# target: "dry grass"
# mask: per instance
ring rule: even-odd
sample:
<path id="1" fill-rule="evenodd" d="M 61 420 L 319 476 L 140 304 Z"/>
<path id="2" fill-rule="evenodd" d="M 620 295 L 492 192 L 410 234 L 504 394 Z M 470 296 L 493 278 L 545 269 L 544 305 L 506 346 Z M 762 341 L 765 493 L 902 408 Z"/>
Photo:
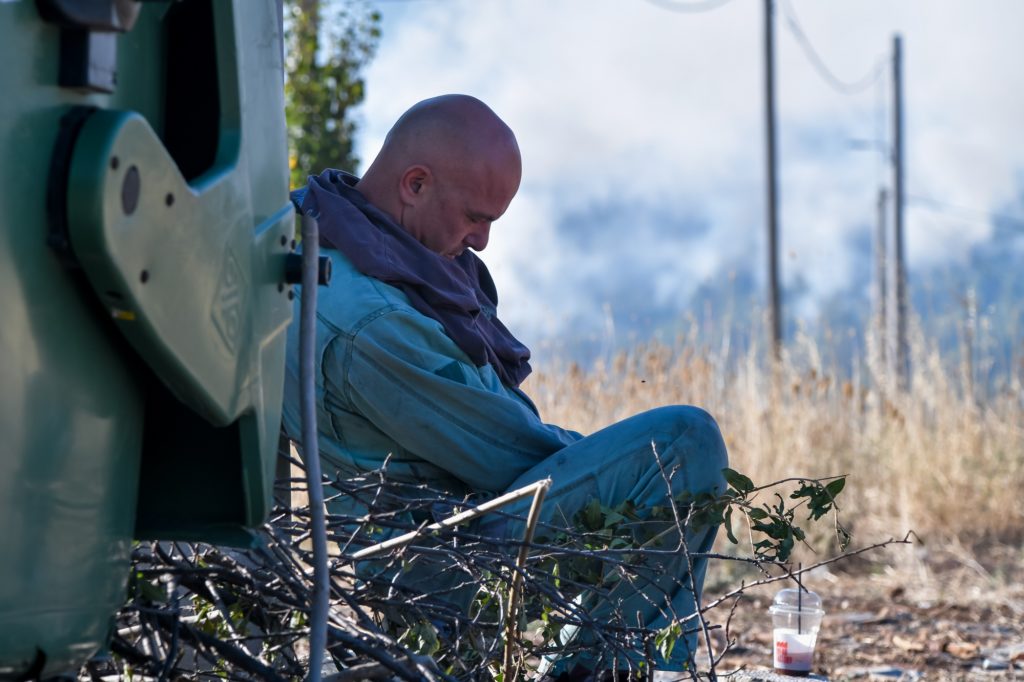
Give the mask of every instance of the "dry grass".
<path id="1" fill-rule="evenodd" d="M 764 360 L 763 348 L 754 347 L 741 356 L 703 346 L 695 331 L 672 346 L 656 343 L 640 346 L 586 369 L 572 363 L 535 373 L 524 387 L 535 399 L 545 420 L 587 433 L 639 411 L 667 404 L 694 404 L 707 408 L 718 420 L 730 449 L 731 465 L 760 484 L 787 477 L 850 474 L 841 502 L 844 523 L 853 531 L 855 544 L 864 544 L 914 529 L 927 546 L 938 544 L 971 548 L 994 542 L 1017 542 L 1024 536 L 1024 506 L 1020 501 L 1024 483 L 1024 393 L 1019 365 L 981 400 L 968 395 L 979 392 L 959 362 L 941 357 L 939 351 L 918 332 L 911 349 L 912 389 L 900 393 L 870 358 L 855 358 L 852 370 L 840 370 L 822 360 L 828 350 L 803 334 L 788 346 L 776 368 Z"/>

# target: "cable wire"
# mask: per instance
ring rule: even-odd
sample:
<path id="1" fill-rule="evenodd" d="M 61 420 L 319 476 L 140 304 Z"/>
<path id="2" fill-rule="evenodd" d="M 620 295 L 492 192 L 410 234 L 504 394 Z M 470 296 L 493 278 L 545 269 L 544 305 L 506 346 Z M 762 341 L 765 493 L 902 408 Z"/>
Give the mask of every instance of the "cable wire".
<path id="1" fill-rule="evenodd" d="M 948 203 L 923 195 L 909 194 L 905 197 L 908 204 L 917 206 L 924 209 L 969 221 L 974 220 L 984 220 L 990 223 L 1000 222 L 1016 229 L 1024 231 L 1024 218 L 1003 213 L 997 213 Z"/>
<path id="2" fill-rule="evenodd" d="M 715 10 L 731 2 L 733 0 L 704 0 L 697 2 L 685 2 L 681 0 L 645 0 L 650 4 L 664 10 L 682 13 L 700 13 Z"/>
<path id="3" fill-rule="evenodd" d="M 790 0 L 782 0 L 783 13 L 788 27 L 814 68 L 828 85 L 838 92 L 849 95 L 860 93 L 877 82 L 883 73 L 886 65 L 890 58 L 888 53 L 881 55 L 868 73 L 857 81 L 848 81 L 841 79 L 830 70 L 803 30 L 800 24 Z"/>

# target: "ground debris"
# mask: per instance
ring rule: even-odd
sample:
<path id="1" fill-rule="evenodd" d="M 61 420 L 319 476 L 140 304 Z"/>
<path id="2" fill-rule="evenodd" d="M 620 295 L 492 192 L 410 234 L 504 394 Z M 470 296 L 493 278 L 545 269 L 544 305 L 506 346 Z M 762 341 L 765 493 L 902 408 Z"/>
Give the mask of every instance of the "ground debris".
<path id="1" fill-rule="evenodd" d="M 883 576 L 839 573 L 829 575 L 827 582 L 807 585 L 824 597 L 826 612 L 815 653 L 814 672 L 831 680 L 1024 680 L 1024 584 L 1015 573 L 1023 570 L 1016 565 L 1005 568 L 1012 576 L 1000 584 L 980 575 L 950 574 L 929 574 L 925 588 L 891 570 Z M 719 673 L 742 668 L 746 674 L 770 670 L 772 662 L 772 631 L 767 609 L 773 594 L 752 594 L 738 604 L 728 630 L 735 645 L 724 652 Z"/>

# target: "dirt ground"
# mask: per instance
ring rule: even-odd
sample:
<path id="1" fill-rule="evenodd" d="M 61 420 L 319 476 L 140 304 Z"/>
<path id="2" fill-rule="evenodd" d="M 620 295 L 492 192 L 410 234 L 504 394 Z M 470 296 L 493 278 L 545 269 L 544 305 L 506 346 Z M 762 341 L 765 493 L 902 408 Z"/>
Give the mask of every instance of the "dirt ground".
<path id="1" fill-rule="evenodd" d="M 1024 554 L 1020 547 L 999 546 L 981 553 L 956 550 L 913 552 L 910 560 L 898 561 L 898 565 L 858 565 L 851 570 L 818 568 L 804 583 L 821 596 L 827 613 L 818 636 L 813 673 L 837 680 L 1024 680 Z M 772 668 L 772 628 L 767 611 L 777 590 L 790 585 L 776 584 L 753 590 L 740 599 L 730 620 L 728 603 L 710 612 L 712 622 L 728 626 L 728 638 L 733 641 L 717 668 L 720 675 L 738 669 L 752 671 Z M 717 649 L 721 650 L 726 638 L 724 627 L 713 635 Z"/>

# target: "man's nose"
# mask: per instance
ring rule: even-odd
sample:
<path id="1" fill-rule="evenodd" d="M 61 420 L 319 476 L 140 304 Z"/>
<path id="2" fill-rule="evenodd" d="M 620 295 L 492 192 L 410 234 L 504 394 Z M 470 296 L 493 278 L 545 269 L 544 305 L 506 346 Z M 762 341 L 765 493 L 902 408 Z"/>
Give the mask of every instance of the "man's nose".
<path id="1" fill-rule="evenodd" d="M 464 244 L 468 247 L 476 251 L 481 251 L 487 246 L 489 239 L 490 223 L 481 226 L 468 234 L 464 240 Z"/>

